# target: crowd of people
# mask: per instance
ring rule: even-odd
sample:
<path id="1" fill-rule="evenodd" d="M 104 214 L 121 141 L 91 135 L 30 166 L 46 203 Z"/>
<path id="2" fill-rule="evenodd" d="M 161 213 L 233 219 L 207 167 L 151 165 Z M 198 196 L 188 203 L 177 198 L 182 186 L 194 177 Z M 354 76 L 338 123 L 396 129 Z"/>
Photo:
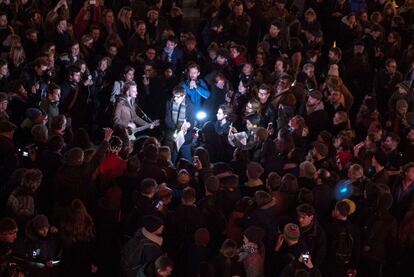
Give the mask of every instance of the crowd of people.
<path id="1" fill-rule="evenodd" d="M 414 245 L 414 0 L 199 0 L 189 4 L 200 11 L 200 19 L 183 14 L 183 0 L 0 0 L 0 276 L 25 277 L 85 276 L 132 277 L 176 277 L 348 276 L 414 276 L 412 264 Z"/>

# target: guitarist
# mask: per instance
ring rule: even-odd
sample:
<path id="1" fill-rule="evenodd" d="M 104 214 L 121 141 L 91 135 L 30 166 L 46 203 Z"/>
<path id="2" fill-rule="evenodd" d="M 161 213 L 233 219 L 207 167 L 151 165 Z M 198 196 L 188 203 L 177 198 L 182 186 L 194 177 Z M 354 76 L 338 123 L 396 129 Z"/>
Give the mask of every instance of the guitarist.
<path id="1" fill-rule="evenodd" d="M 139 126 L 150 125 L 151 130 L 153 127 L 151 122 L 147 122 L 137 115 L 136 110 L 135 104 L 135 100 L 137 96 L 137 85 L 134 81 L 130 81 L 125 83 L 122 89 L 121 95 L 118 99 L 116 103 L 113 118 L 113 122 L 114 126 L 119 127 L 124 129 L 129 128 L 133 129 Z"/>
<path id="2" fill-rule="evenodd" d="M 165 144 L 170 147 L 172 155 L 172 161 L 175 163 L 180 157 L 191 161 L 192 155 L 191 156 L 192 134 L 193 124 L 195 120 L 195 106 L 192 102 L 186 95 L 185 88 L 178 86 L 173 89 L 173 95 L 172 99 L 168 101 L 166 107 L 165 124 L 167 131 L 166 130 Z M 178 151 L 176 145 L 176 135 L 181 129 L 184 134 L 185 141 Z"/>

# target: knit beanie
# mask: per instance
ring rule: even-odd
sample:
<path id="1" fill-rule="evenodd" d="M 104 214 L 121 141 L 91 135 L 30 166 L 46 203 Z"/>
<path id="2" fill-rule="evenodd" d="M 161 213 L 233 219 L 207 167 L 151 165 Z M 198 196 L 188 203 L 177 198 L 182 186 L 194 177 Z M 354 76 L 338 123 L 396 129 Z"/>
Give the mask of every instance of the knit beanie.
<path id="1" fill-rule="evenodd" d="M 284 235 L 287 240 L 294 241 L 298 240 L 300 236 L 300 231 L 299 226 L 293 223 L 289 223 L 285 225 L 284 230 Z"/>

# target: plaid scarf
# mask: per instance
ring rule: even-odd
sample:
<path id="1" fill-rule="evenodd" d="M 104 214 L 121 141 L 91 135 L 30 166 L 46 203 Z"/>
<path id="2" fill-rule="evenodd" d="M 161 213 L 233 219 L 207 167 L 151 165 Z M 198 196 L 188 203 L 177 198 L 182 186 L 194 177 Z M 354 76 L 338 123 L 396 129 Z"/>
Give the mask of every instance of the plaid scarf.
<path id="1" fill-rule="evenodd" d="M 183 123 L 186 117 L 186 109 L 185 100 L 184 100 L 180 103 L 182 104 L 178 104 L 174 101 L 173 100 L 172 109 L 172 119 L 175 124 L 178 130 L 181 126 Z"/>

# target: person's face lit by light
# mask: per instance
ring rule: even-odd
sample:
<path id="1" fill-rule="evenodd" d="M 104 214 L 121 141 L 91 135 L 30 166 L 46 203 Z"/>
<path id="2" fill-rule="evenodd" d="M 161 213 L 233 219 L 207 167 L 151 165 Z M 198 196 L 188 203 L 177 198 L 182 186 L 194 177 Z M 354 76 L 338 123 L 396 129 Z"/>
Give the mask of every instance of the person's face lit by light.
<path id="1" fill-rule="evenodd" d="M 218 109 L 216 116 L 218 121 L 222 121 L 225 117 L 225 115 L 222 109 Z"/>
<path id="2" fill-rule="evenodd" d="M 193 67 L 189 69 L 189 75 L 190 79 L 194 81 L 197 80 L 197 79 L 200 74 L 199 70 L 197 68 Z"/>
<path id="3" fill-rule="evenodd" d="M 269 98 L 270 94 L 270 92 L 267 92 L 269 91 L 263 89 L 259 89 L 258 93 L 258 97 L 261 104 L 265 104 Z"/>

